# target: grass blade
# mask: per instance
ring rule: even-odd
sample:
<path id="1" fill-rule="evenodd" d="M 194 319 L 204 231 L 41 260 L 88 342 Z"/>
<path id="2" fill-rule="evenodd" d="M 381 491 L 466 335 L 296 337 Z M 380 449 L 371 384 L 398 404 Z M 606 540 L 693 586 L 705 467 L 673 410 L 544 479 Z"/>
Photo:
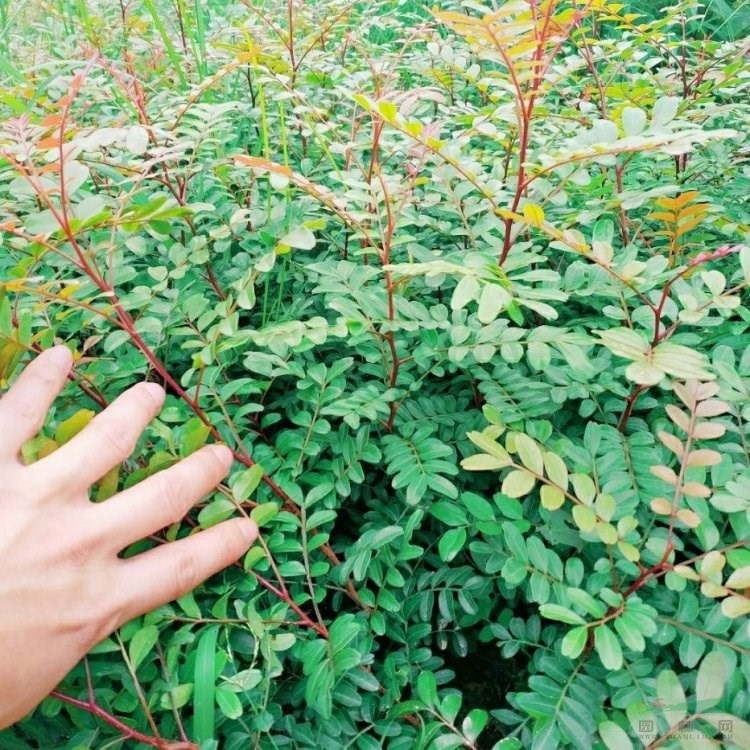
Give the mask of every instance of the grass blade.
<path id="1" fill-rule="evenodd" d="M 194 705 L 193 730 L 194 740 L 199 743 L 214 738 L 215 700 L 215 659 L 219 626 L 213 626 L 205 631 L 201 636 L 197 647 L 194 677 Z"/>
<path id="2" fill-rule="evenodd" d="M 152 0 L 143 0 L 144 5 L 149 12 L 153 22 L 165 46 L 168 55 L 183 86 L 187 88 L 188 82 L 183 72 L 180 58 L 175 49 L 164 25 L 161 20 Z"/>

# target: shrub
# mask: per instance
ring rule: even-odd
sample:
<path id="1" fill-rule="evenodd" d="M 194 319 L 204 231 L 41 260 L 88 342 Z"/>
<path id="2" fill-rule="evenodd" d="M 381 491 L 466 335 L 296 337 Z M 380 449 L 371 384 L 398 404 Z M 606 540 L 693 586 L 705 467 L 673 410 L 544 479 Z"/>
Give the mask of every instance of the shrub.
<path id="1" fill-rule="evenodd" d="M 699 7 L 682 1 L 651 21 L 608 1 L 521 0 L 495 4 L 444 2 L 431 14 L 420 3 L 187 3 L 144 0 L 127 4 L 66 3 L 63 9 L 3 10 L 5 111 L 0 137 L 0 378 L 10 379 L 27 352 L 65 340 L 77 354 L 76 376 L 42 435 L 26 447 L 28 461 L 65 439 L 125 387 L 145 377 L 165 384 L 170 397 L 133 458 L 94 490 L 97 501 L 175 462 L 207 441 L 223 440 L 236 452 L 234 474 L 190 518 L 160 535 L 169 541 L 240 512 L 261 523 L 264 538 L 241 562 L 194 593 L 131 623 L 98 646 L 32 717 L 0 736 L 2 748 L 156 747 L 161 748 L 512 748 L 749 747 L 750 477 L 748 450 L 750 373 L 748 208 L 746 40 L 716 41 L 691 32 Z"/>

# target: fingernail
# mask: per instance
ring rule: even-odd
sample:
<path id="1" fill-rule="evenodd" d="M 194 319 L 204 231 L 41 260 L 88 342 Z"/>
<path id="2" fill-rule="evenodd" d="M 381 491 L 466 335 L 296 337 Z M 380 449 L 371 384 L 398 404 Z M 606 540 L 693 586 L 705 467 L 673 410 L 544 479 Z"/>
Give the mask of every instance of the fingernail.
<path id="1" fill-rule="evenodd" d="M 143 391 L 149 395 L 149 397 L 153 399 L 157 407 L 161 408 L 165 399 L 165 391 L 161 386 L 155 383 L 142 383 L 140 386 Z"/>
<path id="2" fill-rule="evenodd" d="M 220 462 L 228 468 L 230 467 L 234 459 L 232 451 L 226 446 L 218 444 L 209 446 L 209 448 Z"/>
<path id="3" fill-rule="evenodd" d="M 244 520 L 239 524 L 242 535 L 248 545 L 252 544 L 256 540 L 258 533 L 258 528 L 255 522 L 251 520 Z"/>
<path id="4" fill-rule="evenodd" d="M 47 358 L 50 363 L 59 367 L 68 369 L 71 367 L 73 358 L 70 349 L 63 345 L 59 345 L 47 350 L 46 354 Z"/>

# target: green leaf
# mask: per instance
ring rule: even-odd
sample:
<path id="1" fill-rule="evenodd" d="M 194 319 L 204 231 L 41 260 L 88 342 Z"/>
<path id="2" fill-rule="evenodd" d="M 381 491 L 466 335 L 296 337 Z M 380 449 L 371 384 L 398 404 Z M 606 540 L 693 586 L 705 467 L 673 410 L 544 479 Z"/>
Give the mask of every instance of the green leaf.
<path id="1" fill-rule="evenodd" d="M 607 608 L 605 604 L 600 600 L 596 599 L 584 590 L 576 587 L 568 587 L 567 594 L 570 601 L 578 606 L 589 614 L 596 618 L 601 618 L 605 615 Z M 616 623 L 622 618 L 618 618 L 615 622 Z"/>
<path id="2" fill-rule="evenodd" d="M 421 671 L 417 680 L 417 693 L 421 701 L 428 707 L 434 707 L 437 703 L 437 684 L 435 676 L 432 672 L 426 671 Z"/>
<path id="3" fill-rule="evenodd" d="M 404 528 L 402 526 L 386 526 L 379 529 L 372 534 L 369 540 L 368 545 L 369 548 L 376 550 L 403 536 L 404 532 Z"/>
<path id="4" fill-rule="evenodd" d="M 259 562 L 266 557 L 265 551 L 261 545 L 253 545 L 248 551 L 243 560 L 243 566 L 244 570 L 249 571 Z"/>
<path id="5" fill-rule="evenodd" d="M 594 642 L 595 648 L 602 662 L 603 666 L 607 669 L 615 671 L 622 668 L 623 660 L 622 650 L 617 636 L 611 631 L 607 625 L 603 624 L 595 628 L 594 633 Z"/>
<path id="6" fill-rule="evenodd" d="M 433 504 L 430 508 L 430 513 L 444 523 L 450 526 L 466 526 L 468 523 L 468 518 L 462 507 L 454 503 L 440 501 Z"/>
<path id="7" fill-rule="evenodd" d="M 184 428 L 183 436 L 180 447 L 180 456 L 184 458 L 192 454 L 204 445 L 210 433 L 210 427 L 197 417 L 189 419 Z"/>
<path id="8" fill-rule="evenodd" d="M 241 472 L 231 485 L 232 492 L 236 500 L 241 503 L 247 500 L 258 487 L 263 477 L 264 473 L 262 466 L 255 464 L 255 465 Z"/>
<path id="9" fill-rule="evenodd" d="M 638 652 L 642 652 L 645 648 L 646 643 L 637 620 L 632 617 L 626 610 L 623 614 L 614 620 L 614 628 L 624 644 L 629 648 Z"/>
<path id="10" fill-rule="evenodd" d="M 604 721 L 598 727 L 599 733 L 601 738 L 608 750 L 632 750 L 633 744 L 627 733 L 618 725 L 611 721 Z"/>
<path id="11" fill-rule="evenodd" d="M 714 650 L 707 655 L 701 662 L 696 680 L 696 702 L 697 710 L 702 711 L 712 708 L 721 700 L 724 690 L 734 671 L 734 663 L 722 651 Z"/>
<path id="12" fill-rule="evenodd" d="M 721 712 L 712 712 L 714 713 L 703 714 L 702 718 L 709 722 L 712 726 L 722 732 L 733 747 L 744 749 L 750 747 L 750 723 L 730 714 Z"/>
<path id="13" fill-rule="evenodd" d="M 578 625 L 585 625 L 586 621 L 579 615 L 568 608 L 555 604 L 542 604 L 539 609 L 541 615 L 547 619 L 558 621 L 569 624 Z"/>
<path id="14" fill-rule="evenodd" d="M 174 687 L 160 697 L 160 706 L 164 711 L 182 708 L 187 704 L 193 694 L 193 683 L 187 683 Z"/>
<path id="15" fill-rule="evenodd" d="M 683 688 L 676 674 L 670 670 L 663 670 L 658 676 L 656 682 L 657 694 L 660 699 L 663 706 L 661 710 L 668 722 L 670 727 L 674 727 L 687 716 L 687 699 Z"/>
<path id="16" fill-rule="evenodd" d="M 130 642 L 129 647 L 129 660 L 134 670 L 137 670 L 146 657 L 154 647 L 159 637 L 159 632 L 157 627 L 153 625 L 148 625 L 143 627 L 135 633 Z"/>
<path id="17" fill-rule="evenodd" d="M 439 711 L 449 722 L 454 722 L 462 706 L 462 698 L 460 694 L 454 693 L 449 693 L 440 701 Z"/>
<path id="18" fill-rule="evenodd" d="M 461 730 L 466 738 L 473 742 L 477 739 L 487 724 L 489 719 L 489 714 L 485 711 L 481 709 L 472 709 L 464 719 L 461 726 Z"/>
<path id="19" fill-rule="evenodd" d="M 698 635 L 688 632 L 683 635 L 680 642 L 679 653 L 680 662 L 687 668 L 692 669 L 697 665 L 704 653 L 706 648 L 706 641 Z"/>
<path id="20" fill-rule="evenodd" d="M 449 562 L 455 558 L 458 553 L 462 550 L 467 538 L 467 533 L 465 528 L 452 529 L 444 533 L 440 539 L 438 544 L 438 548 L 441 560 L 445 562 Z"/>
<path id="21" fill-rule="evenodd" d="M 561 646 L 561 651 L 563 655 L 571 659 L 576 659 L 583 651 L 588 639 L 589 633 L 588 627 L 576 627 L 567 632 L 562 641 Z"/>
<path id="22" fill-rule="evenodd" d="M 223 715 L 230 719 L 237 719 L 242 716 L 243 710 L 241 702 L 237 694 L 220 685 L 216 690 L 215 696 L 217 704 Z"/>
<path id="23" fill-rule="evenodd" d="M 263 527 L 276 517 L 279 511 L 279 507 L 276 503 L 268 502 L 256 506 L 250 513 L 250 517 L 259 527 Z"/>
<path id="24" fill-rule="evenodd" d="M 198 521 L 201 527 L 205 529 L 216 525 L 232 516 L 236 510 L 234 503 L 229 498 L 221 497 L 211 502 L 201 509 L 198 515 Z"/>
<path id="25" fill-rule="evenodd" d="M 332 717 L 333 699 L 333 690 L 335 682 L 335 675 L 328 661 L 324 659 L 315 666 L 307 680 L 305 688 L 305 699 L 309 706 L 319 713 L 321 718 L 327 721 Z"/>
<path id="26" fill-rule="evenodd" d="M 479 521 L 493 521 L 496 517 L 492 505 L 486 500 L 480 496 L 472 492 L 465 492 L 461 494 L 460 499 L 472 515 Z"/>
<path id="27" fill-rule="evenodd" d="M 518 527 L 511 523 L 503 523 L 503 537 L 506 547 L 513 556 L 525 563 L 529 561 L 528 554 L 525 541 Z"/>
<path id="28" fill-rule="evenodd" d="M 509 586 L 518 586 L 527 576 L 528 572 L 526 564 L 522 561 L 511 557 L 506 560 L 501 571 L 501 575 Z"/>

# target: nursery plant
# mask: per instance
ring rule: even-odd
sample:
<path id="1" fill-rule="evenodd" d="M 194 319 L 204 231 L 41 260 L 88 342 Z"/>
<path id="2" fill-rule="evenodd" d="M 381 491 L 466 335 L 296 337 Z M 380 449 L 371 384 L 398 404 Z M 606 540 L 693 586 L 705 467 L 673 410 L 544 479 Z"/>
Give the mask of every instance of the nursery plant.
<path id="1" fill-rule="evenodd" d="M 750 205 L 749 11 L 745 2 L 618 3 L 601 0 L 394 1 L 305 0 L 22 1 L 0 4 L 0 388 L 36 353 L 62 341 L 75 353 L 75 373 L 42 432 L 23 449 L 29 464 L 68 441 L 125 388 L 144 378 L 165 385 L 168 402 L 129 460 L 101 480 L 91 498 L 94 503 L 173 464 L 208 442 L 226 442 L 236 457 L 232 476 L 184 520 L 125 551 L 127 555 L 195 533 L 238 513 L 257 520 L 262 537 L 242 561 L 183 598 L 133 621 L 99 644 L 31 716 L 0 734 L 1 750 L 324 748 L 328 750 L 750 748 Z"/>

